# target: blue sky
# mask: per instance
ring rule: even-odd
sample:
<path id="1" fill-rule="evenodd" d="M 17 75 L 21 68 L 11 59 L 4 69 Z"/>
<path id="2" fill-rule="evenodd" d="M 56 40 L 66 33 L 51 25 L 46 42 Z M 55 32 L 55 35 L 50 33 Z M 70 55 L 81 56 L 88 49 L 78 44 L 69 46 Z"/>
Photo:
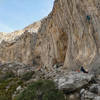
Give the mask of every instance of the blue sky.
<path id="1" fill-rule="evenodd" d="M 39 20 L 43 18 L 49 14 L 52 9 L 54 0 L 0 0 L 0 32 L 10 32 L 16 30 L 22 29 L 28 25 L 33 23 L 34 22 Z"/>

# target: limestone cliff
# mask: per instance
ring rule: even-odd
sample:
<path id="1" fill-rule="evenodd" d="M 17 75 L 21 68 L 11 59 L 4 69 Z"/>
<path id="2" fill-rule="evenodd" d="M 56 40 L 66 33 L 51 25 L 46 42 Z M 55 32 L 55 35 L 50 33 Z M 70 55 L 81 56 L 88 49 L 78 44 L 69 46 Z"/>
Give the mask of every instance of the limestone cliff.
<path id="1" fill-rule="evenodd" d="M 37 35 L 38 30 L 41 24 L 41 22 L 37 22 L 29 26 L 22 30 L 10 33 L 1 33 L 0 36 L 0 61 L 1 63 L 10 62 L 21 62 L 25 64 L 29 64 L 31 65 L 36 61 L 34 60 L 33 62 L 34 56 L 34 47 L 36 43 Z"/>
<path id="2" fill-rule="evenodd" d="M 99 29 L 100 23 L 100 1 L 98 0 L 86 0 L 88 1 L 82 0 L 56 0 L 54 6 L 53 10 L 49 16 L 43 22 L 43 24 L 40 31 L 42 41 L 41 44 L 42 51 L 41 56 L 43 61 L 46 65 L 51 64 L 51 67 L 54 63 L 61 62 L 59 63 L 64 63 L 64 67 L 67 68 L 77 68 L 74 66 L 81 66 L 79 65 L 87 66 L 91 64 L 91 62 L 93 62 L 96 56 L 99 55 L 100 51 L 100 33 Z"/>
<path id="3" fill-rule="evenodd" d="M 87 66 L 88 66 L 95 61 L 96 55 L 97 57 L 100 53 L 100 1 L 98 0 L 55 0 L 54 6 L 52 12 L 45 18 L 36 24 L 36 23 L 31 25 L 23 30 L 22 29 L 22 33 L 18 32 L 18 35 L 15 31 L 13 34 L 17 34 L 17 36 L 13 35 L 14 39 L 13 40 L 11 36 L 7 35 L 8 36 L 3 35 L 2 38 L 0 35 L 0 42 L 1 40 L 0 49 L 0 60 L 1 62 L 16 61 L 21 62 L 27 64 L 31 64 L 36 63 L 41 65 L 39 66 L 45 66 L 48 68 L 52 68 L 53 65 L 57 63 L 63 63 L 64 67 L 64 68 L 73 69 L 80 65 Z M 7 38 L 9 36 L 10 40 Z"/>

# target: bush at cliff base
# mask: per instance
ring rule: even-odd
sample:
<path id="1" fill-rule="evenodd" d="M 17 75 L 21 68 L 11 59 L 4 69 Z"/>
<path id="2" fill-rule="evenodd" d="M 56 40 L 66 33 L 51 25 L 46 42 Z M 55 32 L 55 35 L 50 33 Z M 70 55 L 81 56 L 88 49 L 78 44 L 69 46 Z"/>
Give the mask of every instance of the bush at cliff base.
<path id="1" fill-rule="evenodd" d="M 27 88 L 14 99 L 17 100 L 65 100 L 64 97 L 63 93 L 61 91 L 57 90 L 55 85 L 53 81 L 49 80 L 40 80 L 38 81 L 33 83 L 28 86 L 28 88 Z"/>
<path id="2" fill-rule="evenodd" d="M 3 96 L 0 96 L 0 100 L 8 100 L 8 98 Z"/>

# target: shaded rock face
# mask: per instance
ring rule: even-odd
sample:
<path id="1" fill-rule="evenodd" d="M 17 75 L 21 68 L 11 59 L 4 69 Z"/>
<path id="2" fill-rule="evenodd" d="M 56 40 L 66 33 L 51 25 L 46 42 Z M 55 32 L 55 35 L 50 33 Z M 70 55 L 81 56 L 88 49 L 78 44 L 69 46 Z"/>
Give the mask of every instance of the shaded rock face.
<path id="1" fill-rule="evenodd" d="M 6 43 L 2 41 L 0 45 L 0 61 L 3 62 L 12 61 L 16 61 L 21 62 L 27 64 L 32 64 L 35 59 L 36 61 L 41 63 L 41 67 L 43 65 L 47 67 L 48 68 L 52 67 L 54 64 L 58 63 L 62 63 L 64 64 L 64 68 L 71 69 L 75 69 L 77 66 L 82 65 L 87 66 L 91 64 L 94 60 L 97 54 L 98 56 L 100 52 L 100 27 L 99 29 L 100 23 L 100 19 L 99 15 L 100 11 L 100 1 L 98 0 L 86 0 L 88 1 L 82 0 L 55 0 L 54 6 L 52 11 L 48 16 L 48 17 L 42 20 L 40 27 L 38 32 L 38 28 L 33 25 L 31 25 L 25 29 L 27 30 L 31 30 L 33 27 L 34 31 L 31 31 L 25 32 L 24 30 L 24 34 L 19 36 L 18 41 L 11 43 L 8 42 Z M 32 34 L 37 33 L 36 37 Z"/>

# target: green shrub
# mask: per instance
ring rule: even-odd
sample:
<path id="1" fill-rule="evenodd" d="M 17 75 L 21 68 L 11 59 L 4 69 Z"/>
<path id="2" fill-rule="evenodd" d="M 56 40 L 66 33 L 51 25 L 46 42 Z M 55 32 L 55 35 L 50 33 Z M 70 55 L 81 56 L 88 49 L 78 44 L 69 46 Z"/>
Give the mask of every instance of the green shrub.
<path id="1" fill-rule="evenodd" d="M 0 96 L 0 100 L 8 100 L 8 98 L 4 96 Z"/>
<path id="2" fill-rule="evenodd" d="M 0 97 L 4 97 L 2 98 L 6 97 L 7 100 L 11 100 L 12 99 L 12 95 L 16 89 L 17 85 L 16 86 L 16 82 L 12 82 L 12 80 L 7 80 L 3 81 L 0 85 Z M 1 98 L 0 100 L 2 100 Z M 7 89 L 7 87 L 8 87 L 8 88 Z"/>
<path id="3" fill-rule="evenodd" d="M 8 72 L 0 74 L 0 83 L 10 78 L 14 78 L 15 76 L 13 72 L 12 71 L 8 71 Z"/>
<path id="4" fill-rule="evenodd" d="M 62 91 L 56 90 L 55 89 L 46 93 L 45 94 L 43 97 L 43 100 L 51 100 L 52 97 L 52 100 L 65 100 L 64 97 L 64 93 L 63 95 Z"/>
<path id="5" fill-rule="evenodd" d="M 23 82 L 17 78 L 10 78 L 9 80 L 5 80 L 1 83 L 0 84 L 0 100 L 8 100 L 12 100 L 12 96 L 16 90 L 16 89 L 19 85 L 23 85 Z M 1 99 L 2 98 L 4 99 Z M 7 99 L 5 99 L 5 98 L 6 98 Z"/>
<path id="6" fill-rule="evenodd" d="M 21 93 L 17 96 L 15 100 L 52 100 L 50 99 L 55 100 L 65 100 L 64 97 L 63 93 L 61 91 L 57 90 L 54 82 L 50 80 L 40 80 L 31 84 Z"/>
<path id="7" fill-rule="evenodd" d="M 24 74 L 21 78 L 22 80 L 27 81 L 33 77 L 31 76 L 35 73 L 32 71 L 30 72 L 28 72 Z"/>

